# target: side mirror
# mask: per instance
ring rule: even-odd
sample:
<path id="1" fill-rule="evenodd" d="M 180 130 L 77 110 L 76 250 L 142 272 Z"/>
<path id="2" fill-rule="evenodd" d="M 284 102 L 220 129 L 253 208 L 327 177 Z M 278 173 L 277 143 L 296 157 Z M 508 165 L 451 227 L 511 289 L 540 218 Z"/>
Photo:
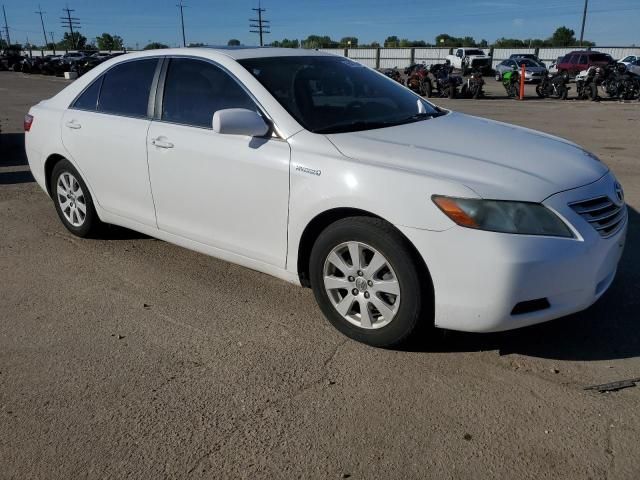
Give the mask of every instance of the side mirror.
<path id="1" fill-rule="evenodd" d="M 266 135 L 269 131 L 269 127 L 261 116 L 257 112 L 246 109 L 237 108 L 225 109 L 216 111 L 213 116 L 212 123 L 213 130 L 217 133 L 221 134 L 238 135 L 254 137 L 258 137 Z"/>

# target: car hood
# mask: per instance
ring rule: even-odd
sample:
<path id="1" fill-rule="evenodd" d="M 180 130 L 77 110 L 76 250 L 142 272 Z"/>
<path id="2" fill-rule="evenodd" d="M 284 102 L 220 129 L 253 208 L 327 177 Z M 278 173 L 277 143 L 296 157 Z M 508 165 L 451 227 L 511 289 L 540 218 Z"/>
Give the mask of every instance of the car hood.
<path id="1" fill-rule="evenodd" d="M 485 198 L 539 202 L 553 194 L 582 186 L 595 181 L 607 173 L 608 168 L 595 157 L 572 142 L 544 133 L 487 119 L 452 112 L 441 117 L 393 127 L 357 132 L 326 135 L 343 155 L 355 160 L 444 179 L 463 184 Z"/>

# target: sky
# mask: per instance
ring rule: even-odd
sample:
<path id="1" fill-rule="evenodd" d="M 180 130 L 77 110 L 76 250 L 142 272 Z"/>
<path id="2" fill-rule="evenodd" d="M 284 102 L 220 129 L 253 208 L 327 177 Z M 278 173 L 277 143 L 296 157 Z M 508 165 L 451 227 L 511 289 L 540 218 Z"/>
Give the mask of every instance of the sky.
<path id="1" fill-rule="evenodd" d="M 271 34 L 265 36 L 266 41 L 294 38 L 302 39 L 312 34 L 328 35 L 337 40 L 346 36 L 357 36 L 360 43 L 381 42 L 388 36 L 433 42 L 436 35 L 446 33 L 455 36 L 470 36 L 492 42 L 501 37 L 516 38 L 548 38 L 558 26 L 565 25 L 579 34 L 585 0 L 448 0 L 439 2 L 423 0 L 262 0 L 262 7 L 266 9 L 265 18 L 271 21 Z M 80 19 L 82 34 L 91 39 L 105 32 L 120 35 L 131 48 L 142 47 L 153 40 L 173 46 L 181 45 L 181 36 L 178 0 L 68 0 L 69 8 L 75 9 L 74 15 Z M 249 32 L 249 18 L 253 18 L 258 0 L 185 0 L 184 14 L 187 43 L 202 43 L 210 45 L 222 45 L 232 38 L 239 39 L 244 45 L 257 45 L 258 36 Z M 589 10 L 585 30 L 585 39 L 594 41 L 601 46 L 617 46 L 640 45 L 640 0 L 589 0 Z M 60 39 L 64 31 L 59 18 L 66 3 L 59 0 L 0 0 L 5 6 L 12 42 L 44 43 L 39 16 L 35 13 L 39 4 L 43 10 L 46 32 L 53 31 L 56 39 Z M 0 25 L 5 26 L 0 16 Z"/>

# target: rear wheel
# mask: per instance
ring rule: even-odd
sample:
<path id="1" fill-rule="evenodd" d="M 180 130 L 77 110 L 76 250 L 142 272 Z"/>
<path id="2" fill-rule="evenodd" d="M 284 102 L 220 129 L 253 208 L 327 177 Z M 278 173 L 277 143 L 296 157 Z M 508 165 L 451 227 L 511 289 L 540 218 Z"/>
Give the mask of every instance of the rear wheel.
<path id="1" fill-rule="evenodd" d="M 353 217 L 340 220 L 332 224 L 321 233 L 312 250 L 310 258 L 310 278 L 315 297 L 325 316 L 337 329 L 350 338 L 376 347 L 390 347 L 400 344 L 416 331 L 422 320 L 431 322 L 430 318 L 420 319 L 429 298 L 424 287 L 430 280 L 421 277 L 408 242 L 393 226 L 380 219 L 365 217 Z"/>
<path id="2" fill-rule="evenodd" d="M 559 86 L 558 89 L 558 95 L 561 100 L 566 100 L 568 96 L 568 90 L 567 88 L 563 86 Z"/>
<path id="3" fill-rule="evenodd" d="M 103 224 L 97 216 L 89 190 L 78 172 L 69 161 L 65 159 L 58 162 L 53 169 L 50 181 L 50 188 L 56 210 L 64 226 L 72 233 L 80 237 L 87 237 L 97 232 Z"/>
<path id="4" fill-rule="evenodd" d="M 545 98 L 546 96 L 542 85 L 541 84 L 537 84 L 539 85 L 536 85 L 536 91 L 537 95 L 541 98 Z"/>
<path id="5" fill-rule="evenodd" d="M 428 98 L 430 98 L 432 95 L 432 88 L 431 81 L 428 79 L 424 81 L 423 90 L 425 92 L 422 94 Z"/>

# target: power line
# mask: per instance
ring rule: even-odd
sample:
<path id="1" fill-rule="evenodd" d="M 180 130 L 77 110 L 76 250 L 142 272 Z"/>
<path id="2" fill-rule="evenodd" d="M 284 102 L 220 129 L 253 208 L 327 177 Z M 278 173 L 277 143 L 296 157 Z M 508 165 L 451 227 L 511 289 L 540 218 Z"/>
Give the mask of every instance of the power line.
<path id="1" fill-rule="evenodd" d="M 258 19 L 250 19 L 250 21 L 255 23 L 250 23 L 250 27 L 258 30 L 250 30 L 251 33 L 258 33 L 261 47 L 263 46 L 263 34 L 270 34 L 270 21 L 262 19 L 262 13 L 267 11 L 262 8 L 260 2 L 258 8 L 252 8 L 253 11 L 257 12 L 258 16 Z"/>
<path id="2" fill-rule="evenodd" d="M 41 22 L 43 34 L 45 42 L 45 48 L 47 47 L 48 43 L 46 32 L 43 19 L 43 13 L 47 13 L 41 10 L 41 8 L 40 3 L 38 6 L 39 10 L 33 13 L 39 14 Z"/>
<path id="3" fill-rule="evenodd" d="M 183 47 L 186 47 L 186 40 L 185 33 L 184 20 L 183 9 L 186 7 L 183 4 L 182 0 L 181 0 L 177 7 L 179 7 L 180 11 L 181 22 L 182 30 Z"/>
<path id="4" fill-rule="evenodd" d="M 11 45 L 10 35 L 9 30 L 5 8 L 4 4 L 2 8 L 3 10 L 4 19 L 5 25 L 4 29 L 5 31 L 5 35 L 7 39 L 7 46 L 10 47 Z"/>
<path id="5" fill-rule="evenodd" d="M 80 19 L 77 17 L 72 17 L 71 13 L 75 11 L 74 9 L 69 9 L 67 5 L 67 7 L 61 10 L 66 13 L 66 17 L 59 17 L 62 22 L 62 26 L 69 29 L 73 49 L 77 49 L 76 33 L 79 37 L 79 32 L 77 32 L 81 27 L 80 23 Z M 76 28 L 76 32 L 74 34 L 74 27 Z"/>

